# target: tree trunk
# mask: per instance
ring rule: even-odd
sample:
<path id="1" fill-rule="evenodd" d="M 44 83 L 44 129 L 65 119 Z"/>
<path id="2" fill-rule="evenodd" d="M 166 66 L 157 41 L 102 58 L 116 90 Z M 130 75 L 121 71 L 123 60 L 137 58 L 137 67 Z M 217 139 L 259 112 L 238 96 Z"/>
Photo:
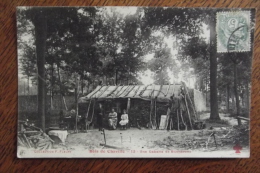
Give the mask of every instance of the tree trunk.
<path id="1" fill-rule="evenodd" d="M 245 102 L 246 110 L 248 110 L 249 112 L 250 108 L 250 97 L 249 88 L 249 84 L 250 83 L 246 82 L 246 87 L 245 85 L 246 92 L 245 90 L 246 94 L 246 98 Z"/>
<path id="2" fill-rule="evenodd" d="M 24 95 L 26 95 L 26 82 L 24 80 Z"/>
<path id="3" fill-rule="evenodd" d="M 84 82 L 82 77 L 81 82 L 81 94 L 84 95 Z"/>
<path id="4" fill-rule="evenodd" d="M 127 81 L 127 85 L 131 84 L 130 83 L 129 81 L 130 79 L 131 71 L 130 66 L 128 70 Z"/>
<path id="5" fill-rule="evenodd" d="M 236 110 L 235 96 L 233 89 L 232 88 L 233 93 L 232 91 L 232 97 L 231 95 L 232 99 L 232 107 L 234 113 Z M 234 87 L 234 86 L 233 85 L 233 87 Z"/>
<path id="6" fill-rule="evenodd" d="M 28 74 L 28 95 L 30 95 L 30 85 L 29 84 L 30 80 L 30 76 Z"/>
<path id="7" fill-rule="evenodd" d="M 206 84 L 205 88 L 206 94 L 206 107 L 208 107 L 208 77 L 206 75 Z"/>
<path id="8" fill-rule="evenodd" d="M 212 120 L 216 120 L 220 119 L 218 110 L 218 106 L 217 87 L 217 60 L 216 41 L 216 30 L 215 32 L 216 24 L 216 19 L 214 14 L 210 21 L 210 111 L 211 109 L 210 118 Z"/>
<path id="9" fill-rule="evenodd" d="M 115 73 L 115 85 L 117 85 L 118 81 L 118 70 L 116 70 Z"/>
<path id="10" fill-rule="evenodd" d="M 53 109 L 53 92 L 54 80 L 54 76 L 53 78 L 54 74 L 54 67 L 52 62 L 52 67 L 51 71 L 52 69 L 51 74 L 51 80 L 50 93 L 50 97 L 51 95 L 50 100 L 51 104 L 50 102 L 51 106 L 51 109 Z"/>
<path id="11" fill-rule="evenodd" d="M 240 115 L 240 111 L 239 98 L 237 87 L 238 83 L 237 85 L 237 65 L 238 64 L 234 63 L 234 91 L 236 102 L 236 113 L 238 117 Z M 237 119 L 238 121 L 238 125 L 241 125 L 241 119 Z"/>
<path id="12" fill-rule="evenodd" d="M 75 98 L 76 110 L 75 125 L 75 130 L 77 134 L 78 130 L 78 126 L 77 128 L 78 124 L 78 90 L 79 86 L 78 88 L 79 85 L 77 76 L 76 75 L 75 88 Z"/>
<path id="13" fill-rule="evenodd" d="M 45 54 L 46 44 L 47 26 L 47 22 L 44 14 L 40 9 L 39 12 L 33 13 L 35 14 L 33 22 L 35 27 L 35 37 L 36 51 L 37 59 L 38 79 L 38 101 L 37 99 L 38 105 L 38 114 L 40 117 L 42 130 L 45 132 L 45 116 L 46 102 L 45 104 L 46 98 L 46 92 L 45 73 Z"/>
<path id="14" fill-rule="evenodd" d="M 226 87 L 226 110 L 228 114 L 229 110 L 229 103 L 230 93 L 229 89 L 230 91 L 229 84 L 227 84 Z"/>
<path id="15" fill-rule="evenodd" d="M 63 98 L 62 87 L 61 76 L 60 75 L 59 64 L 57 64 L 57 69 L 59 81 L 60 95 L 60 111 L 62 111 L 62 105 L 63 99 L 62 96 Z"/>

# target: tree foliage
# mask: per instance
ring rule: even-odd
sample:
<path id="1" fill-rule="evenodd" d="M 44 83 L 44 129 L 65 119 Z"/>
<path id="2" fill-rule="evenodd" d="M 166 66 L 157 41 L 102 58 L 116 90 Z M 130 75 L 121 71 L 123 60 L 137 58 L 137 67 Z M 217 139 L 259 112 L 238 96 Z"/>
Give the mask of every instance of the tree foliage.
<path id="1" fill-rule="evenodd" d="M 202 91 L 210 91 L 212 94 L 211 101 L 217 110 L 218 93 L 224 95 L 225 91 L 227 85 L 234 85 L 232 79 L 233 75 L 230 69 L 232 65 L 232 57 L 228 57 L 229 55 L 216 54 L 214 43 L 214 32 L 210 34 L 210 40 L 206 40 L 201 36 L 206 26 L 212 31 L 216 10 L 175 8 L 151 8 L 143 7 L 137 8 L 135 13 L 123 15 L 115 8 L 99 7 L 91 7 L 87 8 L 75 7 L 65 8 L 57 7 L 53 8 L 33 7 L 19 8 L 17 13 L 18 39 L 18 48 L 23 51 L 19 53 L 22 73 L 35 83 L 41 84 L 43 93 L 58 94 L 62 96 L 78 91 L 80 86 L 82 95 L 99 85 L 127 85 L 141 83 L 138 79 L 138 73 L 143 72 L 148 69 L 154 72 L 154 80 L 156 84 L 166 84 L 170 82 L 169 70 L 177 79 L 180 68 L 186 76 L 195 75 L 197 82 L 197 88 Z M 237 58 L 236 59 L 238 70 L 245 71 L 245 73 L 238 73 L 238 83 L 239 93 L 245 92 L 248 84 L 250 74 L 247 69 L 251 64 L 250 58 L 250 54 L 231 55 Z M 165 43 L 165 38 L 171 38 L 175 38 L 174 43 L 172 47 Z M 153 58 L 146 63 L 143 58 L 148 54 L 154 54 Z M 173 57 L 172 50 L 178 48 L 178 57 Z M 219 117 L 216 109 L 213 117 Z M 45 86 L 47 89 L 46 93 L 44 90 Z M 44 83 L 37 83 L 42 80 Z M 25 37 L 30 39 L 26 41 Z"/>

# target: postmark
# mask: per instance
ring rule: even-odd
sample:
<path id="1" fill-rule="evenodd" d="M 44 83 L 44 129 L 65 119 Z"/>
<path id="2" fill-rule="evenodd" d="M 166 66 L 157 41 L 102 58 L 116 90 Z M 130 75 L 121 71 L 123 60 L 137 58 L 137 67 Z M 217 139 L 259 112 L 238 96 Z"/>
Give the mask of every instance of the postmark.
<path id="1" fill-rule="evenodd" d="M 217 52 L 219 53 L 236 52 L 243 52 L 250 51 L 251 46 L 250 41 L 250 11 L 232 11 L 230 12 L 218 12 L 217 15 L 216 34 L 217 32 Z"/>

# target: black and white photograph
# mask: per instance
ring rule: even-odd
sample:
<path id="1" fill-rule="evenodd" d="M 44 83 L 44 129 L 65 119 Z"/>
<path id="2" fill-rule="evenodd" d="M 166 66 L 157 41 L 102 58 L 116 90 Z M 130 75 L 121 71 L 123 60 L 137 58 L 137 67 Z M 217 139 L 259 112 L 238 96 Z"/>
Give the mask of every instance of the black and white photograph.
<path id="1" fill-rule="evenodd" d="M 246 158 L 250 157 L 250 116 L 251 74 L 255 21 L 255 9 L 217 8 L 183 8 L 161 7 L 114 7 L 110 6 L 98 7 L 39 7 L 21 6 L 16 9 L 17 26 L 18 86 L 17 157 L 22 158 Z"/>

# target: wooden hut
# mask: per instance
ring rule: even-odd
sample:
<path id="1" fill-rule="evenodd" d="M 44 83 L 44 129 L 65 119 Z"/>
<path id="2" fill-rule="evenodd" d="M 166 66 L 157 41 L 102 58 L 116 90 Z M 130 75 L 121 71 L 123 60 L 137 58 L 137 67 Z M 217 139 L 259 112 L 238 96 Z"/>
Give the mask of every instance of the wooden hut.
<path id="1" fill-rule="evenodd" d="M 83 114 L 87 117 L 93 121 L 93 116 L 95 116 L 94 109 L 97 102 L 103 102 L 105 105 L 105 110 L 108 111 L 111 107 L 115 108 L 119 115 L 123 109 L 127 110 L 129 116 L 130 122 L 133 126 L 144 126 L 156 129 L 159 129 L 160 124 L 162 115 L 169 116 L 169 112 L 167 106 L 171 96 L 173 95 L 180 100 L 182 99 L 185 108 L 183 116 L 180 111 L 176 118 L 176 122 L 171 125 L 171 129 L 180 129 L 181 121 L 187 121 L 183 124 L 190 124 L 189 126 L 192 130 L 192 123 L 196 122 L 200 118 L 197 116 L 196 105 L 193 97 L 194 95 L 192 91 L 186 87 L 184 83 L 179 84 L 160 85 L 139 85 L 117 86 L 97 86 L 92 92 L 85 96 L 80 98 L 79 102 L 81 106 L 79 106 L 85 110 Z M 182 89 L 183 95 L 181 99 L 180 93 Z M 168 124 L 166 117 L 166 123 Z M 165 127 L 160 129 L 165 129 L 166 125 Z M 196 91 L 196 96 L 198 93 Z"/>

